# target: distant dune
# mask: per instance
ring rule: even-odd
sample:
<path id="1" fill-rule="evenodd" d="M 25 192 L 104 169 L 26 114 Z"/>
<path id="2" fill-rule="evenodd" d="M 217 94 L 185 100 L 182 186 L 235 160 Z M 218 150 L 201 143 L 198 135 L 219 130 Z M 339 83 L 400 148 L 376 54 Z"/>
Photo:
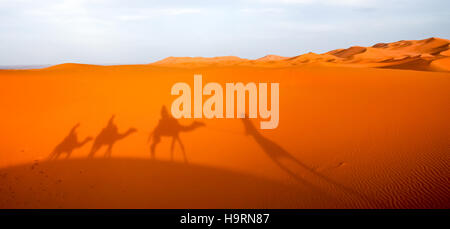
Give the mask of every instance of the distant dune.
<path id="1" fill-rule="evenodd" d="M 438 59 L 431 61 L 431 63 L 429 65 L 430 68 L 439 71 L 450 71 L 450 57 L 446 57 L 444 58 Z"/>
<path id="2" fill-rule="evenodd" d="M 277 61 L 286 59 L 289 57 L 285 57 L 276 55 L 266 55 L 266 56 L 256 59 L 255 61 L 265 62 L 272 61 Z"/>
<path id="3" fill-rule="evenodd" d="M 101 67 L 100 65 L 83 64 L 75 63 L 63 63 L 65 64 L 61 64 L 52 66 L 45 68 L 45 70 L 58 70 L 75 69 L 85 69 Z"/>
<path id="4" fill-rule="evenodd" d="M 293 57 L 285 57 L 274 55 L 270 55 L 254 60 L 243 59 L 236 57 L 216 57 L 212 58 L 192 57 L 170 57 L 151 64 L 160 66 L 187 67 L 224 66 L 247 66 L 270 67 L 284 67 L 300 65 L 342 66 L 359 67 L 368 67 L 431 71 L 449 71 L 450 67 L 447 60 L 443 61 L 441 59 L 449 58 L 449 40 L 440 38 L 432 38 L 421 40 L 405 40 L 389 43 L 379 43 L 369 47 L 354 46 L 346 49 L 337 49 L 321 54 L 312 53 L 312 52 Z"/>
<path id="5" fill-rule="evenodd" d="M 163 59 L 163 60 L 152 63 L 153 65 L 174 66 L 187 66 L 191 67 L 206 66 L 212 66 L 220 64 L 221 65 L 234 65 L 247 61 L 247 59 L 243 59 L 235 56 L 223 56 L 221 57 L 209 57 L 211 58 L 205 57 L 170 57 Z"/>
<path id="6" fill-rule="evenodd" d="M 353 46 L 348 48 L 333 50 L 325 53 L 319 54 L 311 52 L 292 57 L 286 57 L 275 55 L 268 55 L 254 60 L 231 56 L 207 57 L 170 57 L 148 64 L 153 66 L 183 68 L 219 67 L 238 66 L 269 67 L 311 66 L 356 67 L 385 68 L 394 69 L 429 71 L 446 72 L 450 71 L 450 41 L 447 39 L 433 37 L 422 40 L 405 40 L 389 43 L 378 43 L 370 47 Z M 66 63 L 45 68 L 45 70 L 55 70 L 78 67 L 91 68 L 97 65 Z"/>
<path id="7" fill-rule="evenodd" d="M 316 63 L 320 63 L 331 62 L 335 60 L 335 57 L 331 55 L 327 54 L 318 54 L 310 52 L 310 53 L 305 54 L 290 58 L 287 61 L 291 64 L 297 65 L 300 64 Z"/>

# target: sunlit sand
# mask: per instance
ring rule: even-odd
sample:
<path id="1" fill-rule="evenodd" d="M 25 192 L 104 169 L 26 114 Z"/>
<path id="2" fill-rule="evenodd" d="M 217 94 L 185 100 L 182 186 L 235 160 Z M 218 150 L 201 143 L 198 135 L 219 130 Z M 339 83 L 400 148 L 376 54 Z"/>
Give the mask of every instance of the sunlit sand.
<path id="1" fill-rule="evenodd" d="M 236 57 L 200 58 L 170 58 L 154 63 L 143 65 L 102 66 L 78 64 L 63 64 L 42 69 L 24 70 L 0 70 L 0 140 L 0 208 L 449 208 L 449 176 L 450 104 L 449 41 L 438 37 L 419 41 L 402 41 L 365 47 L 355 47 L 318 54 L 311 53 L 293 57 L 270 56 L 255 60 L 243 59 Z M 260 119 L 250 119 L 248 123 L 240 119 L 179 119 L 180 125 L 189 126 L 196 120 L 206 124 L 192 131 L 178 133 L 184 147 L 185 157 L 180 147 L 175 147 L 171 161 L 172 135 L 162 135 L 152 160 L 148 139 L 161 118 L 161 107 L 170 105 L 176 97 L 170 94 L 171 86 L 178 82 L 188 82 L 193 89 L 192 78 L 194 74 L 202 74 L 204 82 L 216 82 L 223 85 L 228 82 L 279 82 L 280 111 L 278 128 L 271 130 L 251 129 L 259 124 Z M 104 141 L 103 146 L 112 142 L 112 146 L 101 147 L 89 158 L 95 139 L 107 125 L 113 114 L 115 130 L 110 132 L 122 137 L 112 141 Z M 68 157 L 64 152 L 56 159 L 49 160 L 49 156 L 66 138 L 77 123 L 81 123 L 66 141 L 78 144 L 62 144 L 73 149 Z"/>

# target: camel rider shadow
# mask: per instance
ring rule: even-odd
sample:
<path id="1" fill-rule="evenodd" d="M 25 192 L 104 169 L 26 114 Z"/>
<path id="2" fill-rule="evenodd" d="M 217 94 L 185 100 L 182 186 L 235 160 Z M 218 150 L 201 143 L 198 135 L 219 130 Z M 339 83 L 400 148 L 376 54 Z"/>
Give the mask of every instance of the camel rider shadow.
<path id="1" fill-rule="evenodd" d="M 205 126 L 205 124 L 201 122 L 195 121 L 190 125 L 186 126 L 179 124 L 178 120 L 172 117 L 168 112 L 165 106 L 163 106 L 161 112 L 161 118 L 158 123 L 158 124 L 153 131 L 149 136 L 148 141 L 150 142 L 152 139 L 152 143 L 150 149 L 152 159 L 156 158 L 155 157 L 155 149 L 157 144 L 161 141 L 161 137 L 165 136 L 166 137 L 172 137 L 171 150 L 171 159 L 173 162 L 173 154 L 175 142 L 178 142 L 180 146 L 183 153 L 185 163 L 188 163 L 183 143 L 179 137 L 179 132 L 187 132 L 192 131 L 200 127 Z"/>
<path id="2" fill-rule="evenodd" d="M 114 114 L 110 119 L 106 127 L 102 129 L 102 130 L 95 139 L 92 147 L 90 152 L 88 156 L 88 158 L 93 158 L 95 154 L 102 146 L 106 146 L 108 147 L 105 153 L 104 157 L 111 157 L 112 149 L 113 145 L 118 141 L 124 138 L 137 131 L 137 129 L 133 128 L 129 128 L 126 132 L 122 133 L 119 133 L 117 125 L 113 123 L 115 115 L 114 117 Z"/>
<path id="3" fill-rule="evenodd" d="M 71 130 L 68 135 L 64 138 L 62 142 L 58 144 L 49 156 L 48 159 L 51 160 L 57 159 L 62 153 L 66 153 L 66 159 L 68 159 L 71 155 L 72 151 L 78 148 L 80 148 L 88 142 L 92 140 L 94 138 L 90 137 L 86 137 L 83 141 L 79 142 L 78 139 L 77 135 L 76 130 L 80 125 L 78 122 Z"/>

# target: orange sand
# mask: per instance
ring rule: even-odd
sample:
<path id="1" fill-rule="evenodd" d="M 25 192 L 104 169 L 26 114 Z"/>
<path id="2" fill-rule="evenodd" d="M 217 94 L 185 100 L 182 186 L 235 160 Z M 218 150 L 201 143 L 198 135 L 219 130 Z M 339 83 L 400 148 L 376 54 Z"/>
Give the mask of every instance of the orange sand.
<path id="1" fill-rule="evenodd" d="M 253 66 L 221 64 L 191 66 L 185 63 L 168 67 L 155 65 L 105 66 L 66 64 L 39 70 L 0 70 L 0 140 L 0 208 L 264 208 L 450 208 L 449 178 L 450 106 L 450 73 L 441 72 L 355 67 L 348 65 L 324 65 L 306 64 L 275 67 L 271 61 L 287 61 L 282 58 L 268 58 L 273 59 Z M 180 148 L 175 147 L 175 162 L 170 162 L 170 138 L 163 138 L 156 151 L 156 160 L 151 162 L 147 137 L 158 122 L 162 105 L 169 106 L 176 97 L 169 94 L 173 83 L 184 81 L 191 85 L 195 73 L 202 73 L 204 82 L 217 82 L 223 85 L 227 82 L 280 82 L 280 123 L 277 129 L 260 131 L 258 140 L 250 135 L 245 135 L 243 121 L 238 119 L 202 120 L 207 126 L 180 135 L 185 147 L 189 163 L 184 165 Z M 134 126 L 139 131 L 119 141 L 114 146 L 111 159 L 101 159 L 106 148 L 101 149 L 93 160 L 86 159 L 93 142 L 74 150 L 70 159 L 45 160 L 76 123 L 80 123 L 77 133 L 80 141 L 88 136 L 95 137 L 107 123 L 113 113 L 120 133 Z M 283 151 L 297 160 L 282 160 L 280 166 L 267 155 L 274 150 Z M 189 125 L 194 120 L 179 120 L 182 124 Z M 259 122 L 251 120 L 256 127 Z M 238 61 L 228 57 L 227 61 Z"/>

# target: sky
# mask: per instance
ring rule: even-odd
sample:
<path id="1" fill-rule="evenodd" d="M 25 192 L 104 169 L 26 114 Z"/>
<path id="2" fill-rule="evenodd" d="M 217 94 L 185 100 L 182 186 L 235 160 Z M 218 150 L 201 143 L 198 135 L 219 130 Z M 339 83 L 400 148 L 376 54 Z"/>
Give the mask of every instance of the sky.
<path id="1" fill-rule="evenodd" d="M 421 39 L 432 37 L 450 38 L 450 1 L 446 0 L 225 0 L 221 1 L 209 0 L 166 0 L 162 1 L 140 0 L 0 0 L 0 65 L 47 65 L 65 63 L 108 64 L 145 64 L 171 56 L 235 56 L 254 59 L 270 54 L 286 56 L 294 56 L 309 52 L 321 53 L 339 48 L 345 48 L 356 45 L 368 46 L 381 42 Z"/>

